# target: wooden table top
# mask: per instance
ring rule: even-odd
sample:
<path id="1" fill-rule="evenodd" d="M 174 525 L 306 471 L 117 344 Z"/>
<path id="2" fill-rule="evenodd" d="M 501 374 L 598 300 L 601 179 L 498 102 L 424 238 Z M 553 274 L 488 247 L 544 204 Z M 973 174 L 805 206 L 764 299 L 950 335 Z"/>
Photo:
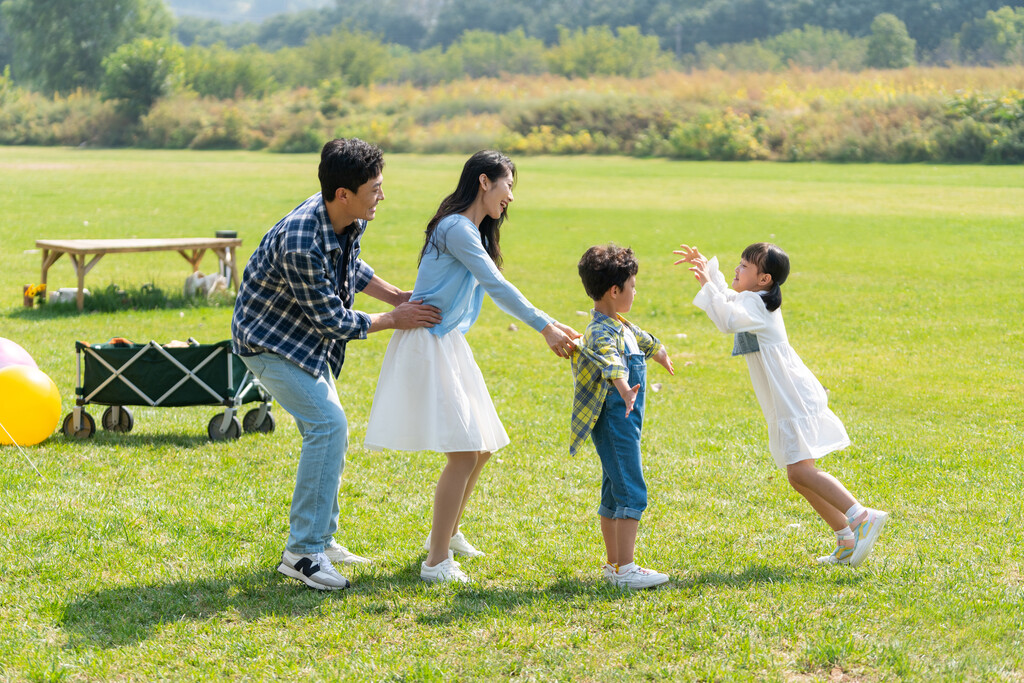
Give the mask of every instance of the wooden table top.
<path id="1" fill-rule="evenodd" d="M 140 238 L 136 239 L 78 239 L 56 240 L 36 240 L 37 248 L 76 254 L 85 254 L 156 251 L 188 249 L 201 249 L 239 247 L 243 241 L 239 238 Z"/>

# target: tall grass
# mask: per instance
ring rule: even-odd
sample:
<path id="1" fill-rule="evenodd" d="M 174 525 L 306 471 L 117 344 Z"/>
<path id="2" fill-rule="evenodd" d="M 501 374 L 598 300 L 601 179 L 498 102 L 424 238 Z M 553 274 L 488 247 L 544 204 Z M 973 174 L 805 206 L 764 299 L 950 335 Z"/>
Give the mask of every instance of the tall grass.
<path id="1" fill-rule="evenodd" d="M 1020 405 L 1024 174 L 1020 167 L 696 163 L 622 158 L 537 157 L 517 159 L 521 175 L 503 239 L 507 274 L 533 302 L 561 320 L 582 326 L 588 305 L 574 267 L 587 245 L 610 241 L 633 246 L 641 261 L 633 319 L 665 341 L 677 364 L 674 379 L 653 368 L 643 450 L 651 503 L 641 525 L 639 559 L 673 576 L 666 590 L 624 594 L 600 584 L 601 545 L 596 516 L 600 466 L 592 452 L 567 457 L 570 372 L 534 335 L 489 304 L 468 338 L 513 442 L 487 468 L 465 518 L 465 532 L 488 556 L 462 564 L 478 583 L 463 589 L 423 586 L 417 575 L 440 455 L 366 452 L 360 445 L 387 333 L 353 344 L 338 385 L 352 437 L 340 500 L 343 544 L 377 559 L 344 595 L 319 595 L 276 576 L 300 438 L 283 411 L 275 433 L 211 445 L 204 436 L 210 408 L 138 408 L 133 433 L 70 443 L 58 435 L 27 451 L 46 478 L 39 478 L 14 448 L 0 447 L 0 678 L 15 680 L 203 679 L 534 680 L 1018 680 L 1022 675 L 1022 486 Z M 68 412 L 75 383 L 73 340 L 228 338 L 229 307 L 55 316 L 21 307 L 21 287 L 38 279 L 37 238 L 212 235 L 216 229 L 238 229 L 246 255 L 275 221 L 315 190 L 315 155 L 0 148 L 2 247 L 0 251 L 0 335 L 20 342 L 56 382 Z M 764 426 L 742 362 L 729 358 L 730 344 L 690 302 L 696 285 L 670 261 L 678 242 L 696 244 L 730 264 L 747 243 L 764 239 L 779 242 L 794 260 L 783 307 L 793 345 L 824 384 L 855 445 L 822 461 L 866 503 L 888 509 L 893 517 L 873 557 L 858 571 L 822 570 L 812 558 L 830 549 L 832 535 L 769 462 Z M 388 155 L 384 202 L 366 236 L 364 256 L 385 279 L 410 287 L 425 220 L 454 183 L 463 157 Z M 88 275 L 87 285 L 180 285 L 189 266 L 167 253 L 104 258 Z M 73 283 L 69 263 L 51 267 L 51 288 Z M 357 306 L 380 311 L 379 303 L 359 296 Z"/>

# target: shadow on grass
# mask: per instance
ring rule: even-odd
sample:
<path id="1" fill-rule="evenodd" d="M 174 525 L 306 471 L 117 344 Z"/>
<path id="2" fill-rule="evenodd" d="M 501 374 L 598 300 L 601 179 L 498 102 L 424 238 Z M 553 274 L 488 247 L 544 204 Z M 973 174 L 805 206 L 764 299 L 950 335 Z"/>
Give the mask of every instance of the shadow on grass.
<path id="1" fill-rule="evenodd" d="M 522 609 L 538 603 L 548 604 L 601 603 L 634 598 L 640 593 L 616 589 L 601 583 L 563 577 L 543 588 L 488 587 L 484 585 L 426 585 L 419 578 L 419 560 L 413 560 L 397 570 L 386 571 L 370 569 L 356 575 L 351 589 L 343 591 L 323 592 L 305 588 L 295 581 L 280 576 L 273 568 L 257 569 L 216 578 L 99 590 L 80 597 L 64 606 L 58 625 L 69 634 L 69 647 L 113 649 L 151 638 L 161 625 L 184 621 L 206 621 L 228 612 L 247 623 L 271 616 L 302 618 L 318 611 L 325 602 L 340 599 L 368 600 L 362 611 L 368 614 L 382 614 L 394 609 L 396 592 L 401 599 L 422 598 L 428 602 L 414 609 L 423 610 L 415 620 L 424 625 L 440 625 Z M 438 612 L 430 608 L 439 602 L 443 604 Z"/>
<path id="2" fill-rule="evenodd" d="M 318 610 L 324 601 L 343 597 L 347 591 L 323 592 L 305 589 L 295 582 L 285 580 L 271 567 L 222 577 L 162 584 L 122 587 L 100 590 L 80 597 L 65 606 L 59 625 L 68 632 L 71 647 L 115 648 L 135 643 L 151 637 L 160 625 L 181 621 L 204 621 L 230 611 L 245 621 L 254 621 L 267 616 L 300 617 Z"/>
<path id="3" fill-rule="evenodd" d="M 673 584 L 680 589 L 698 589 L 703 586 L 716 586 L 736 588 L 742 588 L 760 584 L 773 584 L 810 581 L 821 583 L 824 577 L 837 585 L 846 586 L 859 584 L 863 578 L 845 567 L 828 568 L 824 567 L 812 567 L 813 575 L 808 577 L 807 572 L 802 570 L 796 571 L 786 568 L 763 565 L 750 565 L 749 567 L 733 571 L 715 571 L 703 572 Z"/>
<path id="4" fill-rule="evenodd" d="M 79 445 L 111 446 L 115 447 L 124 446 L 145 446 L 151 448 L 163 448 L 167 447 L 182 448 L 194 448 L 206 445 L 216 446 L 222 442 L 213 442 L 205 435 L 167 432 L 163 433 L 136 433 L 122 434 L 98 430 L 94 436 L 84 439 L 73 439 L 58 433 L 51 437 L 56 441 L 72 446 Z M 234 443 L 233 439 L 226 443 Z"/>

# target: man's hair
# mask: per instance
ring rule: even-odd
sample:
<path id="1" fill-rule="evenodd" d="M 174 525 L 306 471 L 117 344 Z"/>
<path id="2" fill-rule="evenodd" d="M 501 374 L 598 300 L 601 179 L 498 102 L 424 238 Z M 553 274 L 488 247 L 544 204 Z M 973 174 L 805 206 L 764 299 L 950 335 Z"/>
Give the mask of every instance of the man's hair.
<path id="1" fill-rule="evenodd" d="M 624 248 L 611 244 L 590 247 L 584 254 L 578 263 L 578 270 L 587 295 L 595 301 L 599 301 L 612 286 L 623 288 L 629 277 L 637 275 L 639 266 L 631 248 Z"/>
<path id="2" fill-rule="evenodd" d="M 354 192 L 369 180 L 374 178 L 382 172 L 384 164 L 382 151 L 375 146 L 356 138 L 347 139 L 339 138 L 327 142 L 322 149 L 318 175 L 324 200 L 333 202 L 338 188 L 344 188 Z"/>

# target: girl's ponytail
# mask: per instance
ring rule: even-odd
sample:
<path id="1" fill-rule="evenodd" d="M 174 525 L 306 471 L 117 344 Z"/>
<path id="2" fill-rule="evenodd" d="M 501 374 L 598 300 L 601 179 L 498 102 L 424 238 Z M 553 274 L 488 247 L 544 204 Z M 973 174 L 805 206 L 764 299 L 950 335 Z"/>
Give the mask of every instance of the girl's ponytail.
<path id="1" fill-rule="evenodd" d="M 772 243 L 756 243 L 747 247 L 743 252 L 741 258 L 757 267 L 759 272 L 769 274 L 772 278 L 772 286 L 762 297 L 768 311 L 774 311 L 781 307 L 782 300 L 781 285 L 787 280 L 790 270 L 790 264 L 788 256 L 782 249 Z"/>

